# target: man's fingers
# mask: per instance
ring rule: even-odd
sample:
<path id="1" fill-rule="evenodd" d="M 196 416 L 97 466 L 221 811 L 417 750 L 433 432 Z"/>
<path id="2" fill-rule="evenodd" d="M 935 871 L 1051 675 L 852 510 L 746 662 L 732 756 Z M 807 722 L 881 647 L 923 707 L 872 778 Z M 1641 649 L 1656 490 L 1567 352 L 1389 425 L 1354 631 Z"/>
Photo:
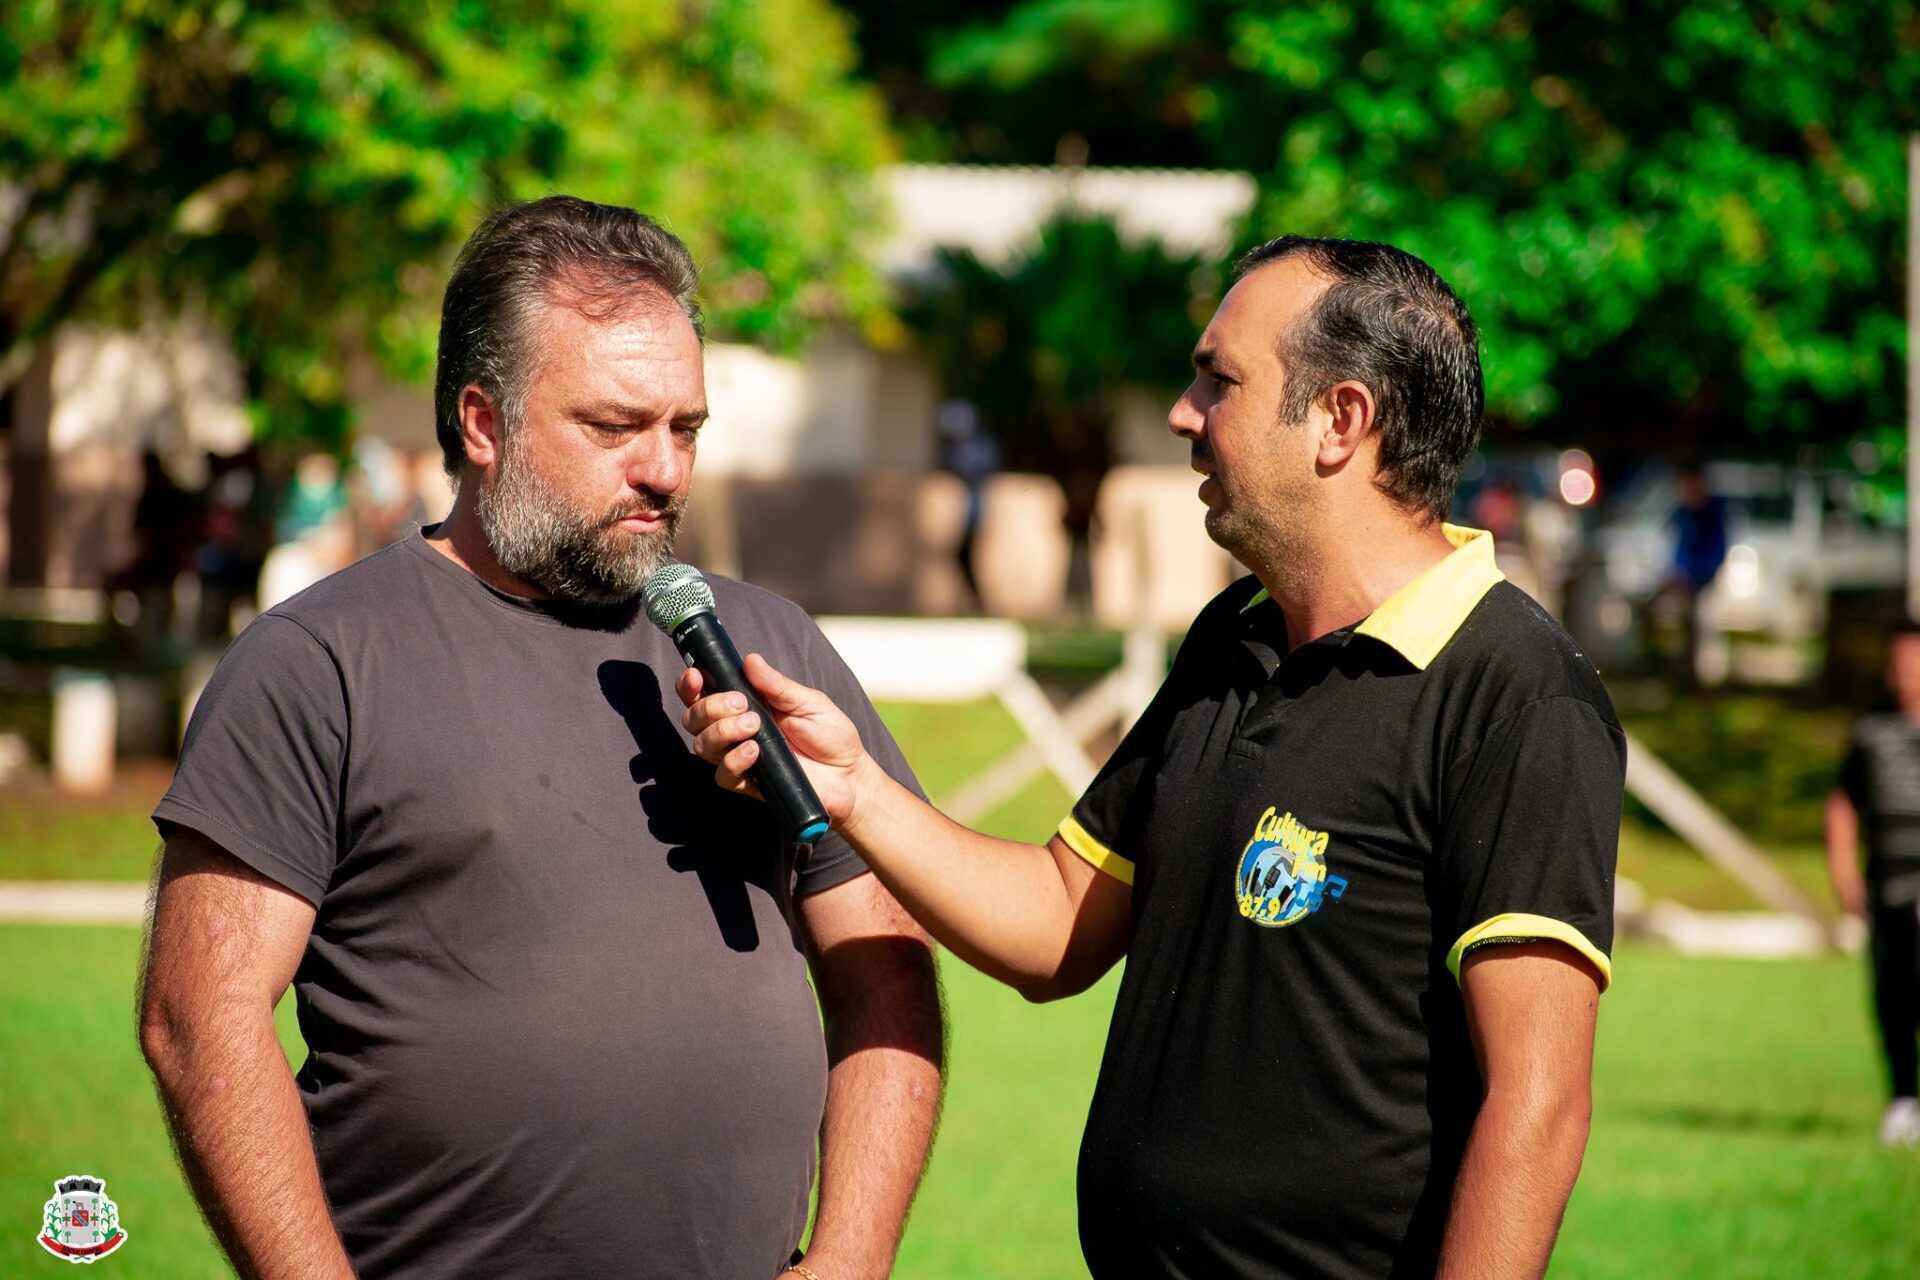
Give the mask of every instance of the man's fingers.
<path id="1" fill-rule="evenodd" d="M 807 710 L 814 691 L 781 673 L 757 653 L 750 653 L 744 660 L 743 669 L 748 679 L 770 708 L 777 711 L 792 714 Z"/>
<path id="2" fill-rule="evenodd" d="M 716 784 L 723 790 L 761 798 L 759 787 L 745 776 L 758 760 L 758 745 L 749 739 L 725 754 L 716 765 L 714 776 Z"/>
<path id="3" fill-rule="evenodd" d="M 760 727 L 760 717 L 753 713 L 723 716 L 712 720 L 695 734 L 694 746 L 697 754 L 708 760 L 719 762 L 742 742 L 751 739 Z M 707 700 L 714 703 L 719 698 Z"/>
<path id="4" fill-rule="evenodd" d="M 745 776 L 758 760 L 759 751 L 757 743 L 749 739 L 735 747 L 722 758 L 720 769 L 722 776 L 731 779 L 734 785 L 750 790 L 755 790 Z"/>
<path id="5" fill-rule="evenodd" d="M 704 686 L 704 680 L 697 668 L 688 667 L 681 672 L 674 683 L 675 690 L 685 705 L 691 708 L 700 697 Z"/>
<path id="6" fill-rule="evenodd" d="M 719 693 L 699 699 L 691 704 L 683 717 L 683 724 L 689 733 L 697 737 L 709 727 L 726 718 L 744 713 L 748 710 L 749 705 L 745 696 L 737 693 Z"/>

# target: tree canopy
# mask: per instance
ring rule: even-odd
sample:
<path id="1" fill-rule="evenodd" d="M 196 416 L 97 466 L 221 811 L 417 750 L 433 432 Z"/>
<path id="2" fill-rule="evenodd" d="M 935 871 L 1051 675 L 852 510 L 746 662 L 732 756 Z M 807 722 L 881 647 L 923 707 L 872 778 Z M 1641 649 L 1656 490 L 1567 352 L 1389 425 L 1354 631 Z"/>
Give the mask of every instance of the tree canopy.
<path id="1" fill-rule="evenodd" d="M 891 149 L 878 96 L 850 75 L 855 56 L 845 16 L 822 0 L 714 0 L 695 6 L 639 0 L 503 0 L 447 4 L 424 0 L 28 0 L 12 9 L 0 47 L 0 388 L 10 383 L 55 327 L 72 318 L 197 308 L 232 335 L 264 433 L 337 440 L 348 421 L 341 353 L 363 343 L 394 373 L 420 380 L 430 370 L 439 296 L 451 252 L 491 207 L 557 190 L 645 209 L 686 239 L 704 273 L 704 302 L 716 332 L 787 348 L 825 318 L 871 319 L 884 313 L 883 284 L 867 262 L 866 244 L 883 216 L 870 176 Z"/>
<path id="2" fill-rule="evenodd" d="M 1211 0 L 1026 0 L 987 22 L 957 22 L 928 36 L 920 99 L 957 114 L 945 133 L 951 157 L 1044 163 L 1069 148 L 1099 164 L 1167 164 L 1248 169 L 1262 184 L 1248 239 L 1289 231 L 1388 240 L 1427 258 L 1463 293 L 1484 329 L 1491 415 L 1500 423 L 1581 435 L 1602 450 L 1869 438 L 1895 442 L 1901 430 L 1906 135 L 1920 127 L 1920 16 L 1911 0 L 1855 5 L 1826 0 L 1377 0 L 1270 6 Z"/>
<path id="3" fill-rule="evenodd" d="M 1185 354 L 1217 297 L 1218 274 L 1196 259 L 1171 254 L 1155 242 L 1129 243 L 1109 219 L 1069 210 L 1045 224 L 1035 245 L 1009 262 L 986 261 L 964 248 L 940 251 L 935 277 L 908 289 L 903 310 L 951 393 L 972 400 L 988 428 L 1001 440 L 1009 467 L 1046 473 L 1059 480 L 1067 499 L 1066 524 L 1077 536 L 1087 533 L 1100 480 L 1112 464 L 1120 394 L 1126 386 L 1148 384 L 1156 371 L 1175 383 L 1183 379 Z"/>

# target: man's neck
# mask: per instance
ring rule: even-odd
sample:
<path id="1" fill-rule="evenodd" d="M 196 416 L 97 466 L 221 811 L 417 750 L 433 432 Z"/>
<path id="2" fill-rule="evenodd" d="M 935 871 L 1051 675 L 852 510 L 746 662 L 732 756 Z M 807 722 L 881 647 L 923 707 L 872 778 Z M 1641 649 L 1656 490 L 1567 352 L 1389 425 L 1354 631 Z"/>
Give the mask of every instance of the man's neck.
<path id="1" fill-rule="evenodd" d="M 1398 511 L 1380 517 L 1354 521 L 1332 530 L 1301 557 L 1300 571 L 1260 573 L 1261 581 L 1285 615 L 1288 651 L 1321 636 L 1362 621 L 1393 595 L 1453 551 L 1438 519 L 1416 525 Z"/>
<path id="2" fill-rule="evenodd" d="M 472 483 L 462 483 L 451 511 L 427 539 L 429 546 L 499 591 L 529 599 L 549 599 L 549 593 L 509 572 L 499 563 L 485 535 L 472 499 L 473 487 Z"/>

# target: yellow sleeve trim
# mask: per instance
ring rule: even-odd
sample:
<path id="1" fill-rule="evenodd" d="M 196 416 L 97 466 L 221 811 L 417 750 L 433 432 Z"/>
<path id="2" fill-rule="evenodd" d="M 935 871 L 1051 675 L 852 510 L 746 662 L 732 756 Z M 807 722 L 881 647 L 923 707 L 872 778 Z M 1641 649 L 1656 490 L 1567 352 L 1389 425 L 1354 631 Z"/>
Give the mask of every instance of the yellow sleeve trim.
<path id="1" fill-rule="evenodd" d="M 1130 886 L 1134 883 L 1134 865 L 1130 860 L 1118 854 L 1095 838 L 1069 814 L 1058 826 L 1058 835 L 1073 852 L 1098 870 Z"/>
<path id="2" fill-rule="evenodd" d="M 1510 913 L 1495 916 L 1470 929 L 1456 941 L 1447 956 L 1447 967 L 1458 983 L 1464 956 L 1471 949 L 1484 944 L 1538 940 L 1558 941 L 1574 949 L 1593 964 L 1601 976 L 1601 989 L 1605 990 L 1611 983 L 1611 961 L 1577 929 L 1562 921 L 1538 915 Z"/>

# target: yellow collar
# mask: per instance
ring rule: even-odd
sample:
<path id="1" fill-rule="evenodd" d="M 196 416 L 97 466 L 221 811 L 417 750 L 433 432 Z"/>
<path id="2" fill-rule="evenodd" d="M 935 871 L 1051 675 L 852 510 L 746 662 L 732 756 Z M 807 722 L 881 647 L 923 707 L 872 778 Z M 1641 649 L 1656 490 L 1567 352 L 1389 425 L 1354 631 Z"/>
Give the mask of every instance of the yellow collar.
<path id="1" fill-rule="evenodd" d="M 1493 537 L 1485 531 L 1443 524 L 1442 529 L 1455 550 L 1389 597 L 1355 628 L 1355 634 L 1372 637 L 1392 647 L 1417 669 L 1424 670 L 1441 651 L 1486 593 L 1505 578 L 1495 562 Z M 1271 598 L 1263 588 L 1243 607 L 1242 613 Z"/>

